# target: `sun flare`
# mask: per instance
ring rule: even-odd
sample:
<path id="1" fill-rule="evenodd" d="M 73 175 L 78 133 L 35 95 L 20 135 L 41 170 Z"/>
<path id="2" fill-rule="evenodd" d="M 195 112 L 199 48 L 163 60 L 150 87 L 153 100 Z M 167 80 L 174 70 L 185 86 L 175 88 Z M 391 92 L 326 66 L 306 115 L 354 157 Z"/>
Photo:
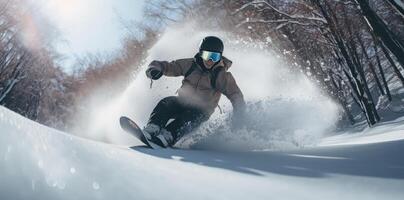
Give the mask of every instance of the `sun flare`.
<path id="1" fill-rule="evenodd" d="M 76 20 L 81 17 L 85 14 L 85 2 L 78 0 L 48 0 L 48 5 L 49 13 L 54 16 L 58 18 L 58 20 L 64 22 L 68 22 Z"/>

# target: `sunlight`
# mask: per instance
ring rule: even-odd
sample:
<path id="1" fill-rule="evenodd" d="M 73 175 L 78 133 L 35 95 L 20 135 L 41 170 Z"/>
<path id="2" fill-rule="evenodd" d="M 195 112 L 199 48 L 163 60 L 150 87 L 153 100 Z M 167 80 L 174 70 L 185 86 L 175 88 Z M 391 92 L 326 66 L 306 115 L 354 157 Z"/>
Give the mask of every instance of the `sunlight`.
<path id="1" fill-rule="evenodd" d="M 70 22 L 80 18 L 81 17 L 85 14 L 86 8 L 86 4 L 88 5 L 88 4 L 84 2 L 79 0 L 47 0 L 47 6 L 49 10 L 50 13 L 57 18 L 58 18 L 58 21 L 66 22 Z"/>

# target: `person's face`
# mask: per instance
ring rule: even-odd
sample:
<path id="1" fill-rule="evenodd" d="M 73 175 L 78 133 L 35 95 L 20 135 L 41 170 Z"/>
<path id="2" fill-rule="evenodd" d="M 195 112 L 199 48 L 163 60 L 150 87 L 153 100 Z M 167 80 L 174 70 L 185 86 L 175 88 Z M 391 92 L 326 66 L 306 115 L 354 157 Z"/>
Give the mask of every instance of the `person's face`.
<path id="1" fill-rule="evenodd" d="M 204 50 L 200 52 L 200 55 L 203 61 L 204 65 L 207 69 L 211 69 L 215 64 L 215 63 L 220 61 L 221 57 L 221 53 L 217 52 L 213 52 Z"/>
<path id="2" fill-rule="evenodd" d="M 203 62 L 205 66 L 207 69 L 211 69 L 215 63 L 210 59 L 209 60 L 205 61 L 207 60 L 203 60 Z"/>

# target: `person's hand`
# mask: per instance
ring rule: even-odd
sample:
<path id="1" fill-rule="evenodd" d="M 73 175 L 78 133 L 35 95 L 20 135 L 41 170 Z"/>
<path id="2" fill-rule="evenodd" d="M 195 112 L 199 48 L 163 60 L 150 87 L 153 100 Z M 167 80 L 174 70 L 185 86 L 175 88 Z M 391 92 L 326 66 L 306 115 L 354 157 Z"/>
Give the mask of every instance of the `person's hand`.
<path id="1" fill-rule="evenodd" d="M 154 65 L 153 64 L 152 66 L 153 62 L 146 71 L 146 76 L 151 79 L 156 80 L 160 78 L 163 74 L 160 68 Z"/>

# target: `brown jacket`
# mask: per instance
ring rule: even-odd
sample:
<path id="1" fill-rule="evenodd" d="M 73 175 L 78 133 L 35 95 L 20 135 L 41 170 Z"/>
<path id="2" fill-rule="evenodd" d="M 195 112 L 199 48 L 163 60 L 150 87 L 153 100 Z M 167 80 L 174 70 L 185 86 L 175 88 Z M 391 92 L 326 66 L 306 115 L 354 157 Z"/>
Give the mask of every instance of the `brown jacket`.
<path id="1" fill-rule="evenodd" d="M 211 115 L 217 106 L 222 93 L 231 101 L 235 112 L 242 112 L 245 108 L 245 103 L 243 95 L 231 73 L 226 71 L 231 67 L 232 63 L 229 59 L 222 57 L 222 60 L 209 71 L 203 69 L 204 68 L 197 64 L 192 73 L 185 77 L 185 75 L 191 67 L 194 61 L 197 63 L 195 58 L 190 58 L 175 60 L 170 62 L 164 61 L 153 61 L 150 66 L 151 68 L 156 67 L 163 72 L 163 75 L 175 77 L 176 76 L 184 76 L 181 87 L 178 91 L 179 100 L 187 105 L 196 106 L 207 112 L 205 114 Z M 211 71 L 219 67 L 223 67 L 217 75 L 215 87 L 212 87 L 211 82 Z"/>

